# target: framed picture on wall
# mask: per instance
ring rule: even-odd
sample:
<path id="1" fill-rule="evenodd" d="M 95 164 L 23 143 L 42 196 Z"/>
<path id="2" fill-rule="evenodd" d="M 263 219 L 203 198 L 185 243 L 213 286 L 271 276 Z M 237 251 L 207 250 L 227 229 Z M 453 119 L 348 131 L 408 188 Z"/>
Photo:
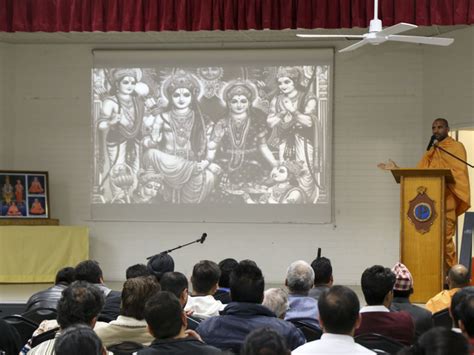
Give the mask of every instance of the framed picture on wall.
<path id="1" fill-rule="evenodd" d="M 25 219 L 39 218 L 44 219 L 50 219 L 49 199 L 48 172 L 30 172 L 20 171 L 0 170 L 0 219 L 10 219 L 14 218 Z"/>

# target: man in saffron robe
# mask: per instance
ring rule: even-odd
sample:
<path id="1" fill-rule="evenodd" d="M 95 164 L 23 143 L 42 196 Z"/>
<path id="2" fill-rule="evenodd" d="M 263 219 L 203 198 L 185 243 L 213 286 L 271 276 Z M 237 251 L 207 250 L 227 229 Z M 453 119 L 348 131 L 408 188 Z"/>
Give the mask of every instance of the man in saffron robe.
<path id="1" fill-rule="evenodd" d="M 470 190 L 468 172 L 466 164 L 456 159 L 440 149 L 433 145 L 423 156 L 418 164 L 417 168 L 444 168 L 451 169 L 455 183 L 447 184 L 445 191 L 445 209 L 446 213 L 445 230 L 445 261 L 449 269 L 457 263 L 455 246 L 453 240 L 456 224 L 456 219 L 470 208 Z M 449 128 L 448 121 L 442 118 L 437 118 L 432 125 L 432 132 L 438 142 L 436 145 L 465 161 L 466 159 L 466 151 L 463 144 L 448 136 Z"/>
<path id="2" fill-rule="evenodd" d="M 29 189 L 29 192 L 32 193 L 40 193 L 40 194 L 44 192 L 44 189 L 43 189 L 39 180 L 38 177 L 34 177 L 34 178 Z"/>
<path id="3" fill-rule="evenodd" d="M 36 198 L 32 204 L 30 211 L 30 214 L 33 214 L 40 215 L 45 213 L 45 211 L 41 204 L 41 202 L 37 199 Z"/>
<path id="4" fill-rule="evenodd" d="M 21 182 L 21 180 L 17 180 L 17 182 L 15 186 L 15 191 L 16 203 L 19 204 L 23 202 L 23 197 L 24 187 Z"/>
<path id="5" fill-rule="evenodd" d="M 12 201 L 10 207 L 9 207 L 7 212 L 7 216 L 21 216 L 22 214 L 18 208 L 17 207 L 15 203 L 15 202 Z"/>

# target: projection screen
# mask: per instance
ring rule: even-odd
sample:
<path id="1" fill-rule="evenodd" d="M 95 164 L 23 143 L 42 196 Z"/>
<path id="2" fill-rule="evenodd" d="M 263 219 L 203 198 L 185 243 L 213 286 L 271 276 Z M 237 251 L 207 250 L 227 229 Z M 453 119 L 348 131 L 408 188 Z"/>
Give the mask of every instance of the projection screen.
<path id="1" fill-rule="evenodd" d="M 94 64 L 91 75 L 91 97 L 93 141 L 93 178 L 91 190 L 92 219 L 141 221 L 330 223 L 332 214 L 331 167 L 333 49 L 289 50 L 201 50 L 185 51 L 157 50 L 93 50 Z"/>

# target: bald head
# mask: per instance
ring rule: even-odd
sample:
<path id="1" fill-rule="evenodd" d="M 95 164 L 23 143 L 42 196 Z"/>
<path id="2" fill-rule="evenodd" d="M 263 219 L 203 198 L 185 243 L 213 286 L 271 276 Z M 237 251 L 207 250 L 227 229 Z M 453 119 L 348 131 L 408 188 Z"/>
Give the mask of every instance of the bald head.
<path id="1" fill-rule="evenodd" d="M 464 265 L 458 264 L 453 266 L 450 270 L 448 274 L 448 284 L 450 289 L 456 288 L 460 288 L 468 286 L 470 282 L 469 274 L 467 269 Z"/>

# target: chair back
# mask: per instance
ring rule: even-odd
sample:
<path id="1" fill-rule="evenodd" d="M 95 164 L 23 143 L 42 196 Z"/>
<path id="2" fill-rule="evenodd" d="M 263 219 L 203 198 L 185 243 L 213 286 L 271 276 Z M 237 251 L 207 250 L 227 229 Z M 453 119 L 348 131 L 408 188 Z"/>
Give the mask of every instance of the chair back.
<path id="1" fill-rule="evenodd" d="M 39 324 L 44 320 L 51 320 L 56 319 L 57 315 L 57 310 L 53 308 L 45 308 L 41 307 L 39 308 L 35 308 L 25 312 L 21 315 L 25 318 Z"/>
<path id="2" fill-rule="evenodd" d="M 404 346 L 403 344 L 393 339 L 380 334 L 372 333 L 368 333 L 357 336 L 354 338 L 355 342 L 377 353 L 382 353 L 384 352 L 390 354 L 397 354 Z"/>
<path id="3" fill-rule="evenodd" d="M 301 331 L 305 337 L 307 342 L 311 341 L 318 340 L 321 338 L 322 334 L 323 333 L 321 329 L 310 323 L 306 322 L 303 320 L 295 319 L 291 319 L 293 320 L 287 320 L 291 323 L 298 329 L 302 330 Z"/>
<path id="4" fill-rule="evenodd" d="M 22 344 L 26 344 L 28 340 L 32 337 L 33 332 L 38 328 L 39 324 L 29 320 L 20 315 L 10 315 L 3 318 L 4 320 L 15 328 L 19 334 L 22 342 Z"/>
<path id="5" fill-rule="evenodd" d="M 55 338 L 56 334 L 59 330 L 61 328 L 57 327 L 52 329 L 51 329 L 35 336 L 31 339 L 31 346 L 32 348 L 35 347 L 45 341 Z"/>
<path id="6" fill-rule="evenodd" d="M 441 327 L 449 329 L 453 329 L 452 328 L 453 323 L 449 313 L 449 309 L 447 308 L 445 309 L 437 312 L 432 315 L 432 319 L 433 321 L 434 327 Z"/>
<path id="7" fill-rule="evenodd" d="M 125 355 L 132 354 L 137 351 L 144 348 L 142 344 L 134 342 L 128 341 L 112 345 L 107 347 L 107 350 L 115 355 Z"/>

